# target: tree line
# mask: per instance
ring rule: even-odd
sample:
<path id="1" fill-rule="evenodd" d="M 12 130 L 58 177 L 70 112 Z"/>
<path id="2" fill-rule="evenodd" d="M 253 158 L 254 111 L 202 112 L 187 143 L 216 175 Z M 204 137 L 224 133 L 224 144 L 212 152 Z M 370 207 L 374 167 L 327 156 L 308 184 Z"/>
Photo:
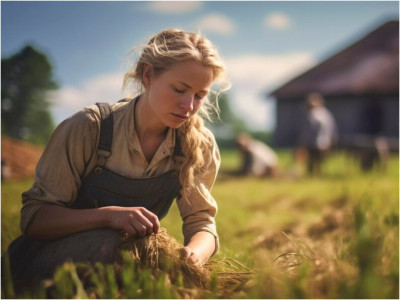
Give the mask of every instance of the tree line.
<path id="1" fill-rule="evenodd" d="M 50 103 L 47 96 L 47 92 L 57 89 L 58 85 L 53 77 L 53 68 L 49 60 L 45 54 L 39 51 L 32 46 L 27 45 L 19 51 L 7 58 L 1 60 L 1 96 L 2 100 L 1 111 L 1 116 L 2 134 L 17 139 L 25 140 L 34 144 L 45 144 L 55 127 L 54 121 L 50 112 Z"/>

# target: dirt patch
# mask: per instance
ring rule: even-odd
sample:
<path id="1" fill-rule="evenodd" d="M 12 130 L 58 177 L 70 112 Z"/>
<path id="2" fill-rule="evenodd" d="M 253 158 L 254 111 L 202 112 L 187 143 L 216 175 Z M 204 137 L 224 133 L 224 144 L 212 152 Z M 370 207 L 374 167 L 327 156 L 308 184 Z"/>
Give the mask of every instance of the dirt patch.
<path id="1" fill-rule="evenodd" d="M 332 233 L 336 230 L 347 231 L 349 228 L 349 222 L 351 218 L 350 213 L 343 209 L 333 209 L 324 213 L 320 221 L 314 223 L 310 225 L 307 231 L 309 237 L 316 238 L 322 238 L 324 235 Z"/>
<path id="2" fill-rule="evenodd" d="M 30 144 L 26 142 L 10 138 L 2 137 L 1 140 L 1 150 L 2 172 L 2 180 L 17 179 L 22 179 L 32 177 L 34 176 L 35 172 L 36 165 L 43 151 L 43 148 Z"/>
<path id="3" fill-rule="evenodd" d="M 279 248 L 283 246 L 284 244 L 288 243 L 288 241 L 285 235 L 285 234 L 289 234 L 293 233 L 294 228 L 298 225 L 297 223 L 293 223 L 283 227 L 278 231 L 274 231 L 269 233 L 265 233 L 258 235 L 254 241 L 254 246 L 257 248 L 266 248 L 270 250 Z"/>
<path id="4" fill-rule="evenodd" d="M 293 224 L 287 225 L 273 232 L 265 232 L 259 235 L 254 241 L 255 248 L 256 247 L 266 248 L 270 250 L 281 247 L 285 244 L 290 244 L 287 235 L 302 237 L 302 239 L 308 239 L 315 243 L 321 240 L 333 238 L 335 236 L 340 235 L 344 236 L 348 234 L 348 232 L 352 230 L 353 216 L 351 212 L 348 208 L 344 207 L 337 209 L 330 205 L 325 211 L 319 220 L 307 226 L 301 226 L 295 222 Z"/>

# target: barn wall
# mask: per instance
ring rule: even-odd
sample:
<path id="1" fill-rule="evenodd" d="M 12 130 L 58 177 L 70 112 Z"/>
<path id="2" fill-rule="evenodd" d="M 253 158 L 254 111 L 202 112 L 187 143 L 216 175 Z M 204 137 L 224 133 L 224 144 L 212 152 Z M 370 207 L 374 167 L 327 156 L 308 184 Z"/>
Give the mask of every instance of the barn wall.
<path id="1" fill-rule="evenodd" d="M 339 134 L 346 135 L 364 134 L 373 136 L 378 135 L 397 138 L 399 137 L 399 101 L 397 97 L 384 96 L 382 97 L 346 97 L 327 100 L 327 106 L 334 115 L 337 122 Z"/>
<path id="2" fill-rule="evenodd" d="M 288 100 L 278 100 L 276 105 L 277 113 L 277 119 L 276 128 L 273 137 L 272 146 L 279 148 L 292 147 L 296 145 L 297 141 L 298 129 L 304 117 L 305 110 L 304 109 L 304 102 L 300 99 L 292 99 Z"/>
<path id="3" fill-rule="evenodd" d="M 385 101 L 381 101 L 384 103 L 382 103 L 384 115 L 382 127 L 382 133 L 387 136 L 399 138 L 399 98 L 397 97 L 388 97 Z"/>
<path id="4" fill-rule="evenodd" d="M 350 135 L 357 134 L 360 129 L 360 125 L 362 122 L 362 115 L 359 113 L 362 108 L 363 104 L 363 99 L 347 97 L 342 97 L 344 98 L 328 99 L 326 101 L 326 107 L 330 110 L 334 117 L 336 121 L 339 135 Z"/>
<path id="5" fill-rule="evenodd" d="M 374 136 L 375 135 L 381 135 L 395 138 L 399 138 L 399 98 L 386 96 L 382 98 L 364 97 L 344 96 L 343 97 L 326 99 L 326 106 L 333 114 L 337 124 L 339 136 L 350 136 L 362 134 Z M 277 99 L 277 122 L 273 140 L 273 146 L 279 148 L 296 146 L 297 142 L 298 131 L 305 115 L 305 110 L 304 99 L 299 98 L 297 99 Z"/>

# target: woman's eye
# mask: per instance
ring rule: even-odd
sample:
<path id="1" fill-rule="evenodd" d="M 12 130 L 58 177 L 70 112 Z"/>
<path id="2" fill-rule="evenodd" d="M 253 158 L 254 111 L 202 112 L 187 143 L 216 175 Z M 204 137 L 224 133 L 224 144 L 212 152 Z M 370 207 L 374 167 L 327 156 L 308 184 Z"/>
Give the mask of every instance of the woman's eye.
<path id="1" fill-rule="evenodd" d="M 201 100 L 204 96 L 200 95 L 197 95 L 196 93 L 195 97 L 197 100 Z"/>
<path id="2" fill-rule="evenodd" d="M 175 92 L 180 93 L 180 94 L 184 93 L 184 90 L 179 90 L 181 89 L 174 88 Z"/>

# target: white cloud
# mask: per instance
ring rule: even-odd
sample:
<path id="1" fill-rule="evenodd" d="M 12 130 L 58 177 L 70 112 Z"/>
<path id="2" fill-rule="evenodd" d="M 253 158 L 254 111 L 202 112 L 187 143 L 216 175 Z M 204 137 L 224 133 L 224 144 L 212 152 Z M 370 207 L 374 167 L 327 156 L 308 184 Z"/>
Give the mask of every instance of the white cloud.
<path id="1" fill-rule="evenodd" d="M 267 94 L 280 85 L 306 70 L 315 64 L 314 59 L 310 53 L 288 53 L 279 55 L 264 55 L 258 54 L 233 57 L 226 60 L 229 76 L 232 83 L 232 88 L 229 92 L 232 108 L 236 114 L 245 120 L 253 128 L 272 130 L 275 125 L 275 105 L 273 101 L 267 101 Z"/>
<path id="2" fill-rule="evenodd" d="M 115 73 L 111 74 L 105 74 L 85 81 L 81 87 L 64 87 L 50 94 L 50 99 L 53 104 L 52 108 L 52 112 L 57 124 L 64 119 L 86 106 L 94 104 L 97 102 L 105 102 L 114 103 L 123 97 L 122 88 L 123 78 L 124 74 L 120 73 Z"/>
<path id="3" fill-rule="evenodd" d="M 204 16 L 202 19 L 197 22 L 196 27 L 202 31 L 206 31 L 225 35 L 228 35 L 232 34 L 235 30 L 235 25 L 230 19 L 225 16 L 218 14 L 211 14 Z"/>
<path id="4" fill-rule="evenodd" d="M 264 24 L 268 27 L 273 29 L 282 30 L 288 29 L 291 25 L 291 22 L 288 16 L 282 13 L 276 12 L 277 13 L 272 13 L 266 16 L 264 20 Z"/>
<path id="5" fill-rule="evenodd" d="M 148 6 L 148 9 L 159 13 L 167 13 L 169 14 L 174 13 L 178 14 L 180 13 L 184 13 L 197 10 L 203 4 L 199 1 L 159 1 L 155 2 L 150 2 Z"/>

